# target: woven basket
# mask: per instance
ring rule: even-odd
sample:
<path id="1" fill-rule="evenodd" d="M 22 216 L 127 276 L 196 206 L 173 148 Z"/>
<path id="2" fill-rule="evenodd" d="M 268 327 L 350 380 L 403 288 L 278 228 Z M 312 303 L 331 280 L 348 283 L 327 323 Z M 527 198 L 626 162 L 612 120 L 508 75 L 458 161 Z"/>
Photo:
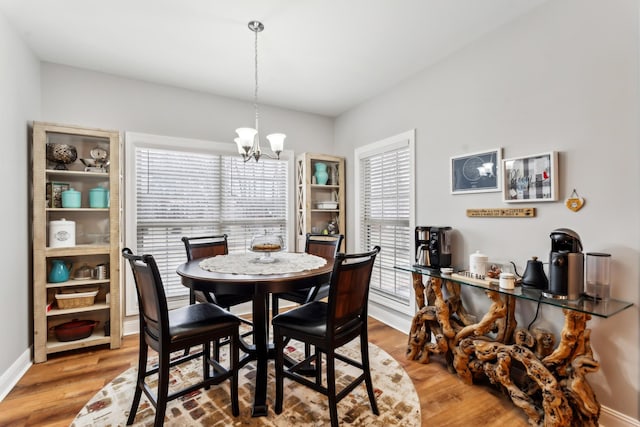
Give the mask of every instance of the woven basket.
<path id="1" fill-rule="evenodd" d="M 61 309 L 79 308 L 93 305 L 96 296 L 99 291 L 93 291 L 91 292 L 78 293 L 66 294 L 56 294 L 55 296 L 58 308 Z"/>

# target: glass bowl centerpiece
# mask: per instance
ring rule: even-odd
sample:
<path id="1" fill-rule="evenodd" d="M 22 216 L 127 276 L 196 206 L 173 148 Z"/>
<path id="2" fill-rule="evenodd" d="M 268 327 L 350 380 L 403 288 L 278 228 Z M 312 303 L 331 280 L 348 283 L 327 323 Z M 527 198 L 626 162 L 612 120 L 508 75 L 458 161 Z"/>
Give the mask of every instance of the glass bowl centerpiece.
<path id="1" fill-rule="evenodd" d="M 256 261 L 263 263 L 270 263 L 275 262 L 275 258 L 271 257 L 271 253 L 283 250 L 284 244 L 282 237 L 274 234 L 269 234 L 266 230 L 264 234 L 253 237 L 250 248 L 251 251 L 262 255 Z"/>

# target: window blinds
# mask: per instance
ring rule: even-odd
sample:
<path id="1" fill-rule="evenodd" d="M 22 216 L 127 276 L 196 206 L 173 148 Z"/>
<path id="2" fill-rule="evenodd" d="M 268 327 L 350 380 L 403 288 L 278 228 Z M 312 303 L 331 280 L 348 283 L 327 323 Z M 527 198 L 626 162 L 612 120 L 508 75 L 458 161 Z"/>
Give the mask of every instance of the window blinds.
<path id="1" fill-rule="evenodd" d="M 167 297 L 178 297 L 188 294 L 188 289 L 182 285 L 175 271 L 178 265 L 187 260 L 181 236 L 198 236 L 210 234 L 229 234 L 229 252 L 246 250 L 252 237 L 266 231 L 276 233 L 287 239 L 287 169 L 286 162 L 263 159 L 258 162 L 244 162 L 237 156 L 137 147 L 135 152 L 136 172 L 136 213 L 137 253 L 148 253 L 154 256 L 161 273 Z"/>
<path id="2" fill-rule="evenodd" d="M 406 264 L 411 257 L 410 222 L 410 195 L 411 163 L 409 146 L 405 144 L 386 147 L 374 153 L 367 154 L 360 158 L 360 222 L 361 250 L 368 250 L 375 245 L 380 245 L 382 249 L 376 260 L 371 281 L 371 290 L 402 303 L 409 303 L 410 292 L 407 274 L 393 268 L 398 264 Z"/>

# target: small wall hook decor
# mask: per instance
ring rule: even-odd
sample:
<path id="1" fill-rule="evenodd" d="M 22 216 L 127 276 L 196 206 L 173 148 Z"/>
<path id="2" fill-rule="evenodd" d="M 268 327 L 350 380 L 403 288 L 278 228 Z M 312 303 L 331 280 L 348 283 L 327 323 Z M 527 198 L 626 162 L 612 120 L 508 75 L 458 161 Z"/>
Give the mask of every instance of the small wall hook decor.
<path id="1" fill-rule="evenodd" d="M 566 207 L 575 212 L 579 211 L 583 206 L 584 206 L 585 202 L 584 198 L 580 197 L 575 189 L 574 188 L 572 193 L 570 197 L 565 201 Z"/>

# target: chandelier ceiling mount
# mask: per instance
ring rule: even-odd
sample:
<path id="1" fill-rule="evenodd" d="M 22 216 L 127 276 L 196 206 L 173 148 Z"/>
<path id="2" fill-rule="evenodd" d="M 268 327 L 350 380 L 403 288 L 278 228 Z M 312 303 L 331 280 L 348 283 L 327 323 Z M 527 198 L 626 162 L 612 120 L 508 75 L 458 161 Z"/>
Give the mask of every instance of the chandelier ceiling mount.
<path id="1" fill-rule="evenodd" d="M 245 162 L 253 158 L 257 163 L 262 155 L 270 158 L 279 159 L 281 153 L 284 145 L 285 134 L 279 133 L 269 134 L 266 138 L 270 143 L 271 149 L 275 155 L 271 155 L 267 153 L 263 153 L 260 146 L 259 123 L 258 92 L 258 33 L 264 31 L 264 25 L 259 21 L 253 20 L 248 23 L 248 28 L 255 33 L 255 40 L 254 44 L 255 50 L 255 80 L 254 99 L 255 121 L 255 128 L 249 128 L 247 127 L 235 129 L 238 137 L 234 139 L 237 145 L 239 154 L 241 154 Z"/>

